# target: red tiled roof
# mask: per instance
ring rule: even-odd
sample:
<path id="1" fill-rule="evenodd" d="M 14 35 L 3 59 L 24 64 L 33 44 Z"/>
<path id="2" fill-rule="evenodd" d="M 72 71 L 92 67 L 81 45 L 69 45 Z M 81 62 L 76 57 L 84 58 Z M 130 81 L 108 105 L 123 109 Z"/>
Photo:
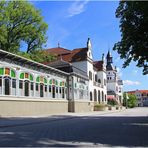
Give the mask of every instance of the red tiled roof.
<path id="1" fill-rule="evenodd" d="M 57 48 L 52 48 L 46 49 L 47 52 L 53 54 L 57 55 L 60 56 L 58 55 L 70 54 L 71 52 L 72 51 L 61 47 L 55 47 Z"/>
<path id="2" fill-rule="evenodd" d="M 45 50 L 49 53 L 54 54 L 58 56 L 56 60 L 51 62 L 43 62 L 41 63 L 47 65 L 60 59 L 64 60 L 65 61 L 70 63 L 73 62 L 83 61 L 87 59 L 87 53 L 88 49 L 87 47 L 83 48 L 81 48 L 73 49 L 72 51 L 70 50 L 59 47 L 55 48 L 52 48 Z"/>
<path id="3" fill-rule="evenodd" d="M 54 54 L 58 56 L 61 56 L 62 59 L 68 62 L 72 62 L 85 60 L 87 57 L 87 52 L 88 48 L 87 47 L 83 48 L 78 48 L 73 50 L 69 50 L 61 47 L 58 47 L 54 48 L 50 48 L 46 50 L 48 53 Z"/>
<path id="4" fill-rule="evenodd" d="M 139 92 L 144 93 L 148 93 L 148 90 L 138 90 Z"/>
<path id="5" fill-rule="evenodd" d="M 87 52 L 88 48 L 79 48 L 72 50 L 71 53 L 72 54 L 62 55 L 62 59 L 68 62 L 75 62 L 82 61 L 87 59 Z"/>
<path id="6" fill-rule="evenodd" d="M 103 70 L 103 61 L 94 61 L 93 64 L 95 68 L 98 68 L 96 69 L 100 71 Z"/>
<path id="7" fill-rule="evenodd" d="M 127 93 L 131 94 L 135 94 L 135 92 L 146 93 L 148 94 L 148 90 L 136 90 L 134 91 L 128 91 Z"/>

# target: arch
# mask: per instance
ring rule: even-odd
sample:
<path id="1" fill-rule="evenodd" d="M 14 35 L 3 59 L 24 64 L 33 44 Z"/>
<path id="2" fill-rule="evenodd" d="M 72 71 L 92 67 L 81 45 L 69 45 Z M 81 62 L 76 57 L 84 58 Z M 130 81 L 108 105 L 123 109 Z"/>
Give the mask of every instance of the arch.
<path id="1" fill-rule="evenodd" d="M 47 83 L 47 78 L 43 76 L 37 76 L 36 79 L 36 83 L 48 84 Z"/>
<path id="2" fill-rule="evenodd" d="M 93 99 L 92 96 L 92 92 L 90 92 L 90 101 L 94 100 Z"/>
<path id="3" fill-rule="evenodd" d="M 98 89 L 98 102 L 101 103 L 100 92 Z"/>
<path id="4" fill-rule="evenodd" d="M 94 100 L 96 103 L 97 99 L 97 92 L 95 88 L 94 90 Z"/>
<path id="5" fill-rule="evenodd" d="M 10 93 L 11 85 L 11 78 L 7 76 L 5 76 L 4 79 L 4 94 L 6 95 L 10 95 L 11 91 Z"/>
<path id="6" fill-rule="evenodd" d="M 14 69 L 7 67 L 1 67 L 0 69 L 0 73 L 1 77 L 2 75 L 11 77 L 12 78 L 16 78 L 16 71 Z"/>
<path id="7" fill-rule="evenodd" d="M 33 74 L 29 73 L 25 71 L 21 71 L 19 75 L 19 94 L 22 96 L 27 96 L 25 97 L 32 96 L 33 96 L 34 92 L 34 84 L 33 80 L 34 80 Z"/>
<path id="8" fill-rule="evenodd" d="M 31 81 L 35 80 L 34 79 L 33 74 L 26 72 L 21 72 L 19 76 L 19 79 Z"/>
<path id="9" fill-rule="evenodd" d="M 58 81 L 53 78 L 49 80 L 49 84 L 51 85 L 55 85 L 58 84 Z"/>
<path id="10" fill-rule="evenodd" d="M 104 102 L 104 92 L 102 90 L 102 102 Z"/>

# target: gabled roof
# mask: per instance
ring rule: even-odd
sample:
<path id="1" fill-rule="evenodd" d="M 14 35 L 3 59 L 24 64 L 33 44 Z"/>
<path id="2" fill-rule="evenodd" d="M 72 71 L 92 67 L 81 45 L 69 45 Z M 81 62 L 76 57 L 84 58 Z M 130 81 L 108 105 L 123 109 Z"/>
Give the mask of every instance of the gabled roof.
<path id="1" fill-rule="evenodd" d="M 93 64 L 95 68 L 99 71 L 102 71 L 103 69 L 103 61 L 94 61 Z"/>
<path id="2" fill-rule="evenodd" d="M 51 54 L 54 54 L 58 56 L 68 54 L 72 53 L 71 52 L 71 50 L 60 47 L 54 47 L 56 48 L 51 48 L 44 50 Z"/>
<path id="3" fill-rule="evenodd" d="M 72 63 L 70 62 L 74 62 L 83 61 L 87 59 L 87 54 L 88 48 L 79 48 L 72 50 L 70 54 L 64 55 L 62 55 L 62 59 L 66 61 Z"/>
<path id="4" fill-rule="evenodd" d="M 87 59 L 87 53 L 88 49 L 87 47 L 83 48 L 77 48 L 72 50 L 64 49 L 66 48 L 57 47 L 56 48 L 52 48 L 45 50 L 49 53 L 54 54 L 58 56 L 60 57 L 58 58 L 62 58 L 64 61 L 68 62 L 72 63 L 70 62 L 75 62 L 82 61 Z"/>

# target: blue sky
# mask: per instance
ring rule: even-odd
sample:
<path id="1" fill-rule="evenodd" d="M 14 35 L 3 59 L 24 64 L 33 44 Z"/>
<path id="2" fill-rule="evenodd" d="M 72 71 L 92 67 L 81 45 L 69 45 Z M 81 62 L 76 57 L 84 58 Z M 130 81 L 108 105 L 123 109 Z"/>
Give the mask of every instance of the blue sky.
<path id="1" fill-rule="evenodd" d="M 124 81 L 124 91 L 130 90 L 141 89 L 148 89 L 148 76 L 142 76 L 142 69 L 135 67 L 136 63 L 131 63 L 130 66 L 125 69 L 122 69 L 123 59 L 122 61 L 116 51 L 112 51 L 113 44 L 120 40 L 120 35 L 121 35 L 119 27 L 119 20 L 115 16 L 115 11 L 118 5 L 118 1 L 93 1 L 89 0 L 83 1 L 76 0 L 78 1 L 32 1 L 36 8 L 40 9 L 45 22 L 48 24 L 48 31 L 47 33 L 48 39 L 46 48 L 57 47 L 58 41 L 60 44 L 60 46 L 68 49 L 72 49 L 86 46 L 88 36 L 91 40 L 93 49 L 93 56 L 94 60 L 100 60 L 103 53 L 107 54 L 108 49 L 110 49 L 112 53 L 114 63 L 118 68 L 119 73 L 121 77 Z"/>

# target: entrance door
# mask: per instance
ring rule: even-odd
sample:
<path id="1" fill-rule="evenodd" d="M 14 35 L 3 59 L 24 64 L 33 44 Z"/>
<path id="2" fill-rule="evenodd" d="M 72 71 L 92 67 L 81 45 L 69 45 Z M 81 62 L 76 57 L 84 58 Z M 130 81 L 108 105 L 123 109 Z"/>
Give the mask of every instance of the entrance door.
<path id="1" fill-rule="evenodd" d="M 43 97 L 44 96 L 43 85 L 44 84 L 40 84 L 40 97 Z"/>
<path id="2" fill-rule="evenodd" d="M 25 96 L 29 96 L 29 82 L 27 81 L 25 81 L 25 91 L 24 89 L 25 93 L 24 91 Z"/>
<path id="3" fill-rule="evenodd" d="M 10 87 L 11 87 L 10 83 L 10 79 L 9 78 L 5 78 L 4 80 L 5 92 L 4 90 L 5 94 L 6 95 L 10 95 Z"/>

